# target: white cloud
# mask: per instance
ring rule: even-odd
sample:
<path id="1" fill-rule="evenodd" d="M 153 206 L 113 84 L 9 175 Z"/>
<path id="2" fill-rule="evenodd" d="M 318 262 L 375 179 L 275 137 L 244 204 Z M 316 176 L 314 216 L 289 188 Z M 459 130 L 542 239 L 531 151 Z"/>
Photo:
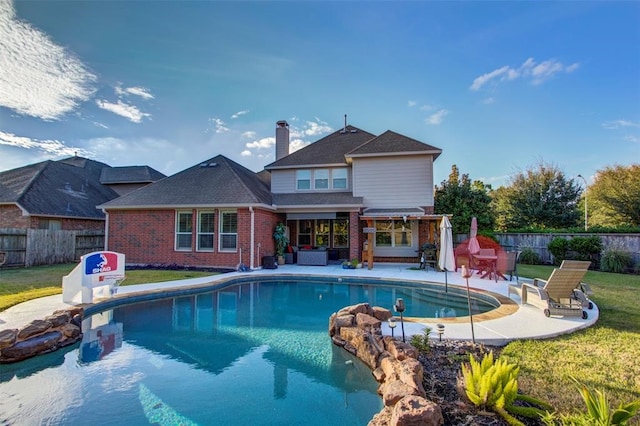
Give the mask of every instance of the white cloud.
<path id="1" fill-rule="evenodd" d="M 624 140 L 634 143 L 636 143 L 640 144 L 640 137 L 638 136 L 632 135 L 628 135 L 624 137 Z"/>
<path id="2" fill-rule="evenodd" d="M 237 112 L 230 117 L 233 119 L 235 119 L 250 112 L 250 110 L 242 110 Z"/>
<path id="3" fill-rule="evenodd" d="M 4 145 L 27 149 L 35 149 L 56 156 L 70 156 L 77 155 L 85 157 L 89 157 L 93 155 L 91 152 L 81 148 L 67 146 L 64 142 L 56 140 L 41 140 L 24 137 L 0 131 L 0 145 Z"/>
<path id="4" fill-rule="evenodd" d="M 618 129 L 628 127 L 636 128 L 640 128 L 640 123 L 636 123 L 631 121 L 620 119 L 622 120 L 618 120 L 608 121 L 603 123 L 602 126 L 603 127 L 607 129 Z"/>
<path id="5" fill-rule="evenodd" d="M 136 106 L 124 103 L 120 100 L 117 101 L 117 103 L 113 103 L 103 100 L 96 100 L 96 104 L 101 108 L 123 117 L 135 123 L 140 123 L 143 118 L 150 118 L 151 114 L 141 112 Z"/>
<path id="6" fill-rule="evenodd" d="M 415 107 L 417 103 L 416 102 L 416 101 L 409 100 L 408 103 L 408 107 Z"/>
<path id="7" fill-rule="evenodd" d="M 272 149 L 275 145 L 275 137 L 267 137 L 247 143 L 246 142 L 245 146 L 250 149 L 259 149 L 257 150 L 266 149 Z"/>
<path id="8" fill-rule="evenodd" d="M 290 148 L 289 146 L 290 153 L 292 153 L 307 146 L 313 142 L 311 141 L 305 141 L 301 139 L 295 139 L 291 141 L 290 142 Z"/>
<path id="9" fill-rule="evenodd" d="M 80 103 L 89 99 L 94 93 L 93 83 L 97 77 L 89 72 L 82 62 L 62 47 L 56 44 L 45 34 L 26 23 L 17 19 L 12 1 L 0 0 L 0 104 L 19 113 L 47 120 L 55 120 L 75 109 Z"/>
<path id="10" fill-rule="evenodd" d="M 537 64 L 533 58 L 528 58 L 525 62 L 516 69 L 506 65 L 475 78 L 469 89 L 473 91 L 477 91 L 490 82 L 494 83 L 513 80 L 518 78 L 529 79 L 533 85 L 538 85 L 552 78 L 561 72 L 571 73 L 580 67 L 578 62 L 567 66 L 554 59 L 547 60 Z"/>
<path id="11" fill-rule="evenodd" d="M 449 115 L 449 111 L 445 109 L 441 109 L 435 113 L 431 115 L 425 120 L 427 124 L 434 125 L 436 125 L 441 124 L 445 116 Z"/>
<path id="12" fill-rule="evenodd" d="M 290 135 L 293 137 L 298 137 L 302 138 L 305 136 L 317 136 L 333 131 L 333 129 L 325 122 L 317 118 L 316 117 L 316 121 L 307 121 L 303 124 L 302 128 L 294 127 L 290 127 Z"/>
<path id="13" fill-rule="evenodd" d="M 242 137 L 251 138 L 255 138 L 256 136 L 256 132 L 254 131 L 246 131 L 241 134 Z"/>
<path id="14" fill-rule="evenodd" d="M 495 100 L 493 97 L 487 97 L 489 98 L 485 98 L 482 102 L 484 104 L 488 104 L 486 105 L 492 104 L 496 101 Z"/>
<path id="15" fill-rule="evenodd" d="M 249 150 L 244 150 L 239 154 L 243 157 L 248 157 L 252 156 L 252 152 Z"/>
<path id="16" fill-rule="evenodd" d="M 222 133 L 227 132 L 230 130 L 226 125 L 224 121 L 216 117 L 214 117 L 209 119 L 209 121 L 215 128 L 215 133 Z"/>
<path id="17" fill-rule="evenodd" d="M 503 77 L 509 73 L 509 67 L 505 66 L 480 76 L 475 79 L 474 80 L 470 88 L 471 90 L 476 91 L 478 90 L 488 82 L 494 79 L 499 78 L 502 80 L 507 77 Z"/>
<path id="18" fill-rule="evenodd" d="M 114 88 L 115 93 L 120 96 L 127 95 L 135 95 L 141 97 L 146 100 L 153 99 L 155 98 L 146 88 L 140 87 L 130 87 L 124 88 L 120 85 L 116 85 Z"/>

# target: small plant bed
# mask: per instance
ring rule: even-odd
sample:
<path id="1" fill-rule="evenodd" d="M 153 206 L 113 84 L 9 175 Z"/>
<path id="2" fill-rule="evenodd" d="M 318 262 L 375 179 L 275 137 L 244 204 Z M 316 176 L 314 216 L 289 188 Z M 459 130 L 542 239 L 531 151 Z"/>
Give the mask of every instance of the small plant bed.
<path id="1" fill-rule="evenodd" d="M 418 358 L 424 368 L 424 386 L 428 399 L 436 403 L 441 407 L 446 425 L 476 426 L 504 426 L 509 424 L 496 413 L 478 408 L 465 399 L 458 391 L 458 378 L 461 374 L 462 364 L 469 362 L 469 354 L 473 355 L 477 359 L 481 359 L 492 351 L 494 356 L 498 358 L 501 347 L 493 347 L 466 342 L 445 340 L 441 342 L 435 341 L 430 342 L 427 351 L 421 350 Z M 541 420 L 517 417 L 524 425 L 544 425 Z"/>

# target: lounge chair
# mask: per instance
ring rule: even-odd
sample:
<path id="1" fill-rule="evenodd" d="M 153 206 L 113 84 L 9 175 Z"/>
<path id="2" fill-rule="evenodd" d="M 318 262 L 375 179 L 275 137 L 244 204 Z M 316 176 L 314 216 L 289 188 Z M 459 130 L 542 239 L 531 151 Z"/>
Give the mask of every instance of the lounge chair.
<path id="1" fill-rule="evenodd" d="M 571 260 L 564 259 L 560 265 L 560 269 L 576 269 L 583 270 L 587 271 L 591 265 L 591 261 Z M 583 282 L 579 282 L 578 288 L 588 297 L 594 294 L 589 285 Z M 590 309 L 594 308 L 592 302 L 589 302 L 588 308 Z"/>
<path id="2" fill-rule="evenodd" d="M 578 287 L 582 279 L 586 273 L 586 270 L 568 269 L 555 268 L 548 280 L 534 279 L 533 283 L 521 283 L 519 287 L 513 286 L 509 286 L 509 292 L 515 292 L 519 294 L 521 299 L 521 304 L 525 304 L 529 303 L 544 309 L 545 316 L 555 315 L 574 316 L 580 316 L 584 319 L 588 318 L 588 313 L 583 309 L 589 307 L 589 301 L 583 292 Z"/>

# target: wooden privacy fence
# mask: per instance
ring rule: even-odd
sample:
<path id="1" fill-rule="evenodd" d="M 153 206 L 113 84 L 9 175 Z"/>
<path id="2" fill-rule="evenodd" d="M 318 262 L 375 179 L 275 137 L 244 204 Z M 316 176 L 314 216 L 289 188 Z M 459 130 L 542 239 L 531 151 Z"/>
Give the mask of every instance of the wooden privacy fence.
<path id="1" fill-rule="evenodd" d="M 497 233 L 495 236 L 502 247 L 508 250 L 521 250 L 525 248 L 530 248 L 538 254 L 542 262 L 547 263 L 552 263 L 552 256 L 547 247 L 551 240 L 557 237 L 565 238 L 597 236 L 601 239 L 603 251 L 611 249 L 616 249 L 629 252 L 632 256 L 635 262 L 640 261 L 640 234 L 586 234 L 582 233 L 576 234 L 567 233 L 545 234 L 521 233 Z"/>
<path id="2" fill-rule="evenodd" d="M 25 229 L 0 229 L 0 257 L 4 257 L 4 266 L 32 266 L 75 262 L 79 260 L 82 255 L 95 251 L 104 250 L 105 236 L 103 231 L 82 231 Z"/>

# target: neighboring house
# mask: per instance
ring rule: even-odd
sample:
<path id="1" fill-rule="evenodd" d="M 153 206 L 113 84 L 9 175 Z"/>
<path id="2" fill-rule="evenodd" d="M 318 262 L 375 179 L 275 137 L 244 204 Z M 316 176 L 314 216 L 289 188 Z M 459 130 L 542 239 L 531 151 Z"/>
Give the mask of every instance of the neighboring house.
<path id="1" fill-rule="evenodd" d="M 376 261 L 416 261 L 421 244 L 437 242 L 439 216 L 433 214 L 434 197 L 433 162 L 441 153 L 439 149 L 391 131 L 377 136 L 349 125 L 289 155 L 289 126 L 284 120 L 276 124 L 276 161 L 257 174 L 222 156 L 217 156 L 167 178 L 104 204 L 108 224 L 107 249 L 125 253 L 129 264 L 171 264 L 197 266 L 234 267 L 241 263 L 252 267 L 261 266 L 262 256 L 274 254 L 273 230 L 276 224 L 282 222 L 286 224 L 292 246 L 301 249 L 309 247 L 327 249 L 332 260 L 358 258 L 362 260 L 364 241 L 370 241 Z"/>
<path id="2" fill-rule="evenodd" d="M 145 170 L 148 176 L 146 180 L 138 177 L 130 183 L 139 188 L 165 176 L 147 166 L 115 168 L 100 162 L 76 156 L 57 161 L 46 161 L 6 171 L 0 173 L 0 251 L 5 252 L 5 265 L 23 265 L 27 266 L 74 261 L 82 254 L 82 247 L 77 248 L 75 238 L 79 235 L 90 236 L 84 239 L 88 245 L 87 249 L 104 249 L 105 213 L 96 206 L 118 197 L 120 193 L 107 184 L 101 183 L 101 176 L 105 174 L 120 185 L 127 185 L 126 180 L 116 178 L 120 169 L 123 175 L 132 175 L 132 170 Z"/>

